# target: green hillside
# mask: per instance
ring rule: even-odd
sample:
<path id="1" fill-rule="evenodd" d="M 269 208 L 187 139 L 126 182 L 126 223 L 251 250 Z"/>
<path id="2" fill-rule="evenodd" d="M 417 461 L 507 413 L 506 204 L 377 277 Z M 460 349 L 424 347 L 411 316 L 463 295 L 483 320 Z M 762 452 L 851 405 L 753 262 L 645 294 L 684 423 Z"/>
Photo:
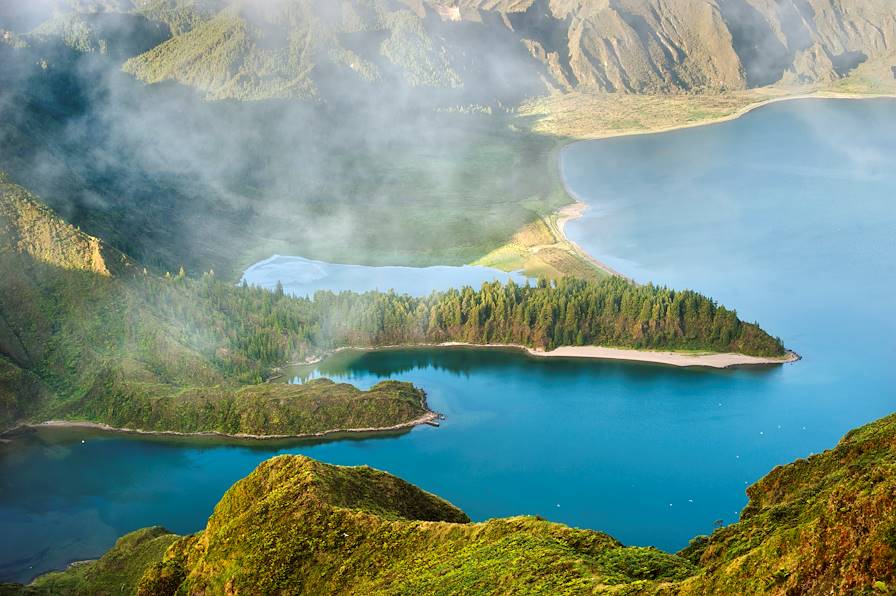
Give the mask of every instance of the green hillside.
<path id="1" fill-rule="evenodd" d="M 59 419 L 90 421 L 129 429 L 269 435 L 313 434 L 336 429 L 370 429 L 407 424 L 427 414 L 424 393 L 405 383 L 385 382 L 368 391 L 323 380 L 299 386 L 260 383 L 290 356 L 301 356 L 313 331 L 306 303 L 256 289 L 234 287 L 209 275 L 197 282 L 182 275 L 156 278 L 104 243 L 66 224 L 23 188 L 3 181 L 0 185 L 0 277 L 5 285 L 0 297 L 0 428 L 6 429 L 20 421 Z"/>
<path id="2" fill-rule="evenodd" d="M 65 223 L 21 186 L 0 182 L 0 273 L 5 290 L 0 296 L 0 384 L 3 395 L 0 422 L 5 428 L 20 420 L 75 419 L 133 429 L 280 435 L 314 433 L 336 428 L 389 427 L 419 419 L 427 411 L 420 391 L 398 383 L 385 383 L 365 393 L 346 385 L 307 384 L 297 387 L 263 384 L 280 366 L 346 346 L 376 346 L 458 341 L 486 344 L 511 342 L 539 348 L 600 344 L 624 347 L 738 352 L 762 356 L 783 356 L 784 346 L 756 325 L 740 321 L 735 313 L 694 292 L 639 285 L 616 277 L 590 282 L 568 279 L 531 286 L 485 284 L 478 290 L 465 288 L 418 298 L 390 293 L 320 293 L 312 299 L 290 297 L 282 292 L 234 285 L 210 272 L 191 278 L 182 269 L 175 275 L 156 276 L 105 244 Z"/>
<path id="3" fill-rule="evenodd" d="M 749 489 L 750 502 L 740 521 L 696 540 L 677 556 L 649 548 L 626 547 L 600 532 L 570 528 L 534 517 L 517 517 L 470 524 L 465 514 L 444 501 L 386 473 L 363 467 L 348 468 L 323 464 L 301 456 L 280 456 L 265 462 L 225 493 L 202 532 L 178 538 L 155 527 L 127 535 L 101 560 L 39 578 L 29 587 L 36 593 L 93 594 L 114 584 L 111 594 L 349 594 L 442 594 L 475 593 L 530 594 L 884 594 L 896 587 L 896 416 L 891 416 L 849 433 L 835 449 L 775 469 Z"/>
<path id="4" fill-rule="evenodd" d="M 896 590 L 896 414 L 890 416 L 849 432 L 834 449 L 775 469 L 748 489 L 749 503 L 742 513 L 741 522 L 719 530 L 709 537 L 697 538 L 681 554 L 707 571 L 683 585 L 683 592 L 697 594 L 716 593 L 889 594 Z"/>
<path id="5" fill-rule="evenodd" d="M 557 139 L 533 135 L 512 115 L 484 106 L 437 112 L 426 97 L 397 99 L 388 92 L 366 94 L 359 104 L 343 93 L 327 104 L 280 100 L 207 102 L 196 90 L 167 83 L 146 86 L 120 70 L 121 62 L 109 54 L 73 50 L 57 37 L 28 37 L 25 48 L 0 42 L 0 140 L 7 149 L 0 156 L 0 166 L 18 183 L 42 195 L 65 219 L 156 271 L 209 271 L 235 279 L 245 267 L 272 254 L 293 254 L 335 262 L 405 265 L 467 264 L 498 247 L 522 227 L 570 202 L 552 159 Z"/>

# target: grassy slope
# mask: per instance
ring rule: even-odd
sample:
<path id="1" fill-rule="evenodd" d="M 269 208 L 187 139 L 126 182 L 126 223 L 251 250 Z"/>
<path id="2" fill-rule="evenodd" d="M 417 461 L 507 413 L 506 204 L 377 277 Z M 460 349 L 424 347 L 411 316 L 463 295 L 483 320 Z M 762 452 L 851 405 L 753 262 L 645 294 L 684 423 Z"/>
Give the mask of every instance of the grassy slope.
<path id="1" fill-rule="evenodd" d="M 86 420 L 130 429 L 188 432 L 214 431 L 228 434 L 285 435 L 311 434 L 336 429 L 365 429 L 395 426 L 417 420 L 426 413 L 424 394 L 406 383 L 385 382 L 368 391 L 323 380 L 301 386 L 256 384 L 282 356 L 268 348 L 269 341 L 280 338 L 277 323 L 263 320 L 275 297 L 266 291 L 239 288 L 206 279 L 211 295 L 198 294 L 201 284 L 185 279 L 160 279 L 144 273 L 116 250 L 66 224 L 21 187 L 0 181 L 0 274 L 5 288 L 0 298 L 0 374 L 0 428 L 8 428 L 20 420 Z M 292 334 L 294 350 L 301 350 L 300 332 Z M 296 300 L 290 316 L 301 317 L 301 302 Z"/>
<path id="2" fill-rule="evenodd" d="M 600 266 L 578 246 L 568 240 L 558 225 L 559 214 L 554 212 L 523 227 L 506 243 L 475 261 L 473 265 L 491 267 L 506 271 L 522 271 L 531 276 L 557 279 L 568 276 L 589 280 L 599 280 L 611 275 L 610 271 Z"/>
<path id="3" fill-rule="evenodd" d="M 738 523 L 719 530 L 708 538 L 697 539 L 681 553 L 703 568 L 706 572 L 681 586 L 685 593 L 845 593 L 891 593 L 896 587 L 896 414 L 849 432 L 834 449 L 775 469 L 747 490 L 750 500 Z"/>
<path id="4" fill-rule="evenodd" d="M 150 569 L 142 580 L 140 594 L 171 594 L 161 586 L 169 576 L 183 577 L 182 593 L 385 593 L 480 593 L 520 591 L 522 585 L 530 593 L 578 592 L 601 583 L 624 583 L 634 579 L 663 577 L 680 578 L 692 570 L 687 561 L 649 549 L 624 549 L 611 537 L 592 531 L 575 530 L 533 518 L 512 518 L 471 525 L 465 515 L 451 505 L 390 475 L 367 468 L 344 468 L 325 465 L 303 457 L 283 456 L 268 461 L 226 493 L 202 533 L 182 539 L 167 552 L 165 562 Z"/>
<path id="5" fill-rule="evenodd" d="M 339 430 L 373 430 L 406 424 L 419 419 L 427 413 L 423 393 L 409 383 L 384 380 L 365 392 L 349 384 L 336 384 L 327 379 L 317 379 L 301 385 L 279 384 L 252 385 L 236 389 L 229 387 L 190 387 L 182 389 L 167 386 L 121 382 L 114 391 L 92 389 L 83 396 L 73 411 L 79 417 L 100 421 L 117 428 L 136 428 L 142 430 L 187 433 L 213 432 L 231 435 L 276 436 L 310 435 Z"/>
<path id="6" fill-rule="evenodd" d="M 40 578 L 31 586 L 78 586 L 70 591 L 58 589 L 55 593 L 92 593 L 127 570 L 128 589 L 135 590 L 138 566 L 147 569 L 139 583 L 139 594 L 210 593 L 354 593 L 387 594 L 520 593 L 568 594 L 607 593 L 718 594 L 889 593 L 896 585 L 896 418 L 895 414 L 849 433 L 835 449 L 777 468 L 747 490 L 751 500 L 739 522 L 697 539 L 677 556 L 646 548 L 627 548 L 600 532 L 573 529 L 532 517 L 516 517 L 471 524 L 463 513 L 444 501 L 382 471 L 326 465 L 300 456 L 280 456 L 265 462 L 226 492 L 202 533 L 180 538 L 163 554 L 139 546 L 140 533 L 127 536 L 100 562 Z M 121 545 L 136 543 L 131 559 Z"/>
<path id="7" fill-rule="evenodd" d="M 36 580 L 31 586 L 42 593 L 59 594 L 84 594 L 116 596 L 124 596 L 132 594 L 136 585 L 148 567 L 162 558 L 165 552 L 179 537 L 160 527 L 153 527 L 137 530 L 119 539 L 114 546 L 97 561 L 77 564 L 62 572 L 45 574 Z"/>

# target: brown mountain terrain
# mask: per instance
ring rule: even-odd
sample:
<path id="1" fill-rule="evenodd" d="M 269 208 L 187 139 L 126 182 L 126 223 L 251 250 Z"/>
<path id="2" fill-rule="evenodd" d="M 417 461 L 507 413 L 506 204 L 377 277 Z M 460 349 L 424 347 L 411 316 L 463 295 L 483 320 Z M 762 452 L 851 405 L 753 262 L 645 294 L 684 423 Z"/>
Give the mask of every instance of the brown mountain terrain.
<path id="1" fill-rule="evenodd" d="M 483 12 L 498 11 L 506 15 L 505 22 L 527 40 L 561 86 L 636 93 L 684 90 L 728 90 L 779 83 L 812 83 L 833 80 L 868 60 L 892 59 L 896 46 L 896 5 L 884 0 L 853 1 L 813 0 L 802 2 L 794 0 L 711 0 L 703 3 L 684 0 L 463 0 L 449 5 L 458 6 L 460 18 L 477 19 Z"/>
<path id="2" fill-rule="evenodd" d="M 271 0 L 260 4 L 238 0 L 135 0 L 121 9 L 166 22 L 173 37 L 128 62 L 124 68 L 147 82 L 174 80 L 203 89 L 210 98 L 301 98 L 332 99 L 358 88 L 399 86 L 422 93 L 438 88 L 444 101 L 512 101 L 548 90 L 589 90 L 630 93 L 665 93 L 685 91 L 726 91 L 773 84 L 829 83 L 867 62 L 893 62 L 896 49 L 896 5 L 886 0 L 706 0 L 403 0 Z M 80 3 L 80 10 L 109 10 L 108 4 Z"/>

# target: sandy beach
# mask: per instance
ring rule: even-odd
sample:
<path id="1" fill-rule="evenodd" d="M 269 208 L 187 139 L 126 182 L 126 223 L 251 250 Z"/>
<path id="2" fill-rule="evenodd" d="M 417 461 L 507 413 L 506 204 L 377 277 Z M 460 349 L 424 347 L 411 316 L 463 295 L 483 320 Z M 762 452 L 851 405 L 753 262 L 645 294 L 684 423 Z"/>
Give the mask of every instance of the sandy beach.
<path id="1" fill-rule="evenodd" d="M 427 410 L 425 414 L 415 419 L 402 423 L 385 427 L 334 429 L 327 430 L 315 433 L 275 435 L 237 434 L 230 434 L 211 431 L 207 432 L 194 432 L 160 431 L 136 429 L 113 427 L 105 424 L 86 421 L 51 420 L 32 424 L 21 424 L 18 429 L 55 427 L 60 428 L 84 428 L 126 434 L 190 437 L 218 437 L 228 439 L 253 440 L 296 440 L 321 438 L 339 434 L 377 433 L 404 430 L 426 424 L 437 426 L 442 416 L 435 412 Z M 13 433 L 17 429 L 12 429 L 3 434 Z"/>
<path id="2" fill-rule="evenodd" d="M 445 342 L 437 344 L 431 343 L 396 345 L 373 347 L 341 347 L 310 362 L 295 363 L 303 365 L 312 365 L 320 362 L 333 354 L 346 351 L 368 352 L 404 349 L 451 347 L 464 347 L 478 349 L 498 349 L 522 351 L 533 357 L 542 358 L 571 358 L 626 361 L 652 363 L 678 367 L 702 367 L 722 369 L 735 367 L 780 365 L 799 361 L 802 357 L 794 351 L 787 351 L 785 355 L 780 357 L 760 357 L 734 353 L 701 353 L 643 350 L 594 346 L 562 346 L 550 351 L 540 350 L 516 344 L 477 344 L 465 342 Z"/>
<path id="3" fill-rule="evenodd" d="M 582 217 L 589 206 L 576 198 L 576 202 L 562 208 L 557 212 L 556 229 L 560 239 L 571 247 L 584 259 L 590 262 L 600 269 L 612 275 L 628 279 L 627 277 L 597 259 L 568 237 L 565 231 L 566 224 L 570 221 Z M 567 194 L 572 195 L 565 180 L 562 181 Z"/>
<path id="4" fill-rule="evenodd" d="M 591 346 L 563 346 L 550 351 L 538 350 L 524 346 L 509 344 L 496 344 L 482 345 L 457 342 L 448 342 L 438 345 L 446 347 L 456 346 L 461 347 L 519 349 L 534 357 L 545 358 L 573 358 L 618 360 L 655 363 L 680 367 L 695 367 L 728 368 L 744 366 L 777 365 L 798 361 L 801 356 L 789 350 L 786 355 L 781 357 L 759 357 L 733 353 L 721 353 L 693 354 L 682 352 L 640 350 Z"/>

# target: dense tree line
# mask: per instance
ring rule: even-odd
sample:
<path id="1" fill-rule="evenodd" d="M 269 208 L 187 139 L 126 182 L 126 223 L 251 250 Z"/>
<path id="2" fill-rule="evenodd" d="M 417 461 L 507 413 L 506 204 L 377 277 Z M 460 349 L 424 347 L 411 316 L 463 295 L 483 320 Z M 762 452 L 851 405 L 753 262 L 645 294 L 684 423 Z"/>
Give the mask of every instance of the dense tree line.
<path id="1" fill-rule="evenodd" d="M 265 381 L 276 367 L 342 346 L 366 347 L 458 341 L 478 344 L 511 343 L 547 350 L 564 345 L 599 345 L 637 348 L 733 351 L 755 355 L 782 355 L 783 345 L 755 325 L 740 321 L 735 313 L 694 292 L 639 285 L 617 278 L 591 282 L 571 279 L 528 285 L 489 283 L 476 290 L 468 287 L 418 298 L 392 292 L 344 293 L 320 292 L 311 298 L 290 297 L 279 287 L 274 291 L 228 283 L 210 273 L 192 279 L 182 271 L 162 278 L 130 265 L 115 277 L 56 267 L 33 260 L 30 256 L 9 253 L 0 257 L 0 273 L 9 291 L 0 294 L 0 332 L 0 392 L 22 397 L 0 404 L 0 419 L 20 417 L 37 408 L 44 397 L 54 392 L 64 399 L 46 404 L 78 403 L 86 395 L 173 395 L 189 387 L 233 387 Z M 36 391 L 23 391 L 31 382 Z"/>
<path id="2" fill-rule="evenodd" d="M 459 341 L 482 344 L 510 343 L 548 350 L 561 346 L 603 345 L 644 349 L 686 349 L 712 351 L 732 351 L 756 355 L 778 355 L 784 352 L 780 341 L 769 336 L 756 325 L 741 322 L 734 312 L 693 291 L 677 291 L 651 285 L 640 286 L 617 277 L 595 282 L 566 278 L 556 282 L 539 281 L 537 285 L 486 283 L 477 291 L 469 287 L 431 295 L 420 299 L 391 293 L 341 294 L 317 293 L 313 304 L 318 317 L 319 341 L 324 344 L 370 346 L 406 343 Z"/>
<path id="3" fill-rule="evenodd" d="M 542 280 L 534 285 L 487 283 L 478 290 L 467 287 L 418 298 L 391 292 L 343 293 L 319 292 L 311 299 L 287 296 L 279 286 L 274 292 L 247 286 L 233 287 L 207 274 L 197 281 L 179 276 L 160 282 L 148 280 L 140 293 L 164 319 L 177 322 L 188 343 L 211 357 L 225 373 L 256 376 L 281 363 L 340 346 L 374 347 L 378 346 L 456 341 L 481 344 L 510 343 L 548 350 L 564 345 L 598 345 L 648 349 L 731 351 L 760 356 L 783 355 L 783 345 L 756 325 L 738 320 L 736 313 L 695 292 L 680 291 L 613 278 L 595 282 L 569 279 L 552 282 Z"/>

